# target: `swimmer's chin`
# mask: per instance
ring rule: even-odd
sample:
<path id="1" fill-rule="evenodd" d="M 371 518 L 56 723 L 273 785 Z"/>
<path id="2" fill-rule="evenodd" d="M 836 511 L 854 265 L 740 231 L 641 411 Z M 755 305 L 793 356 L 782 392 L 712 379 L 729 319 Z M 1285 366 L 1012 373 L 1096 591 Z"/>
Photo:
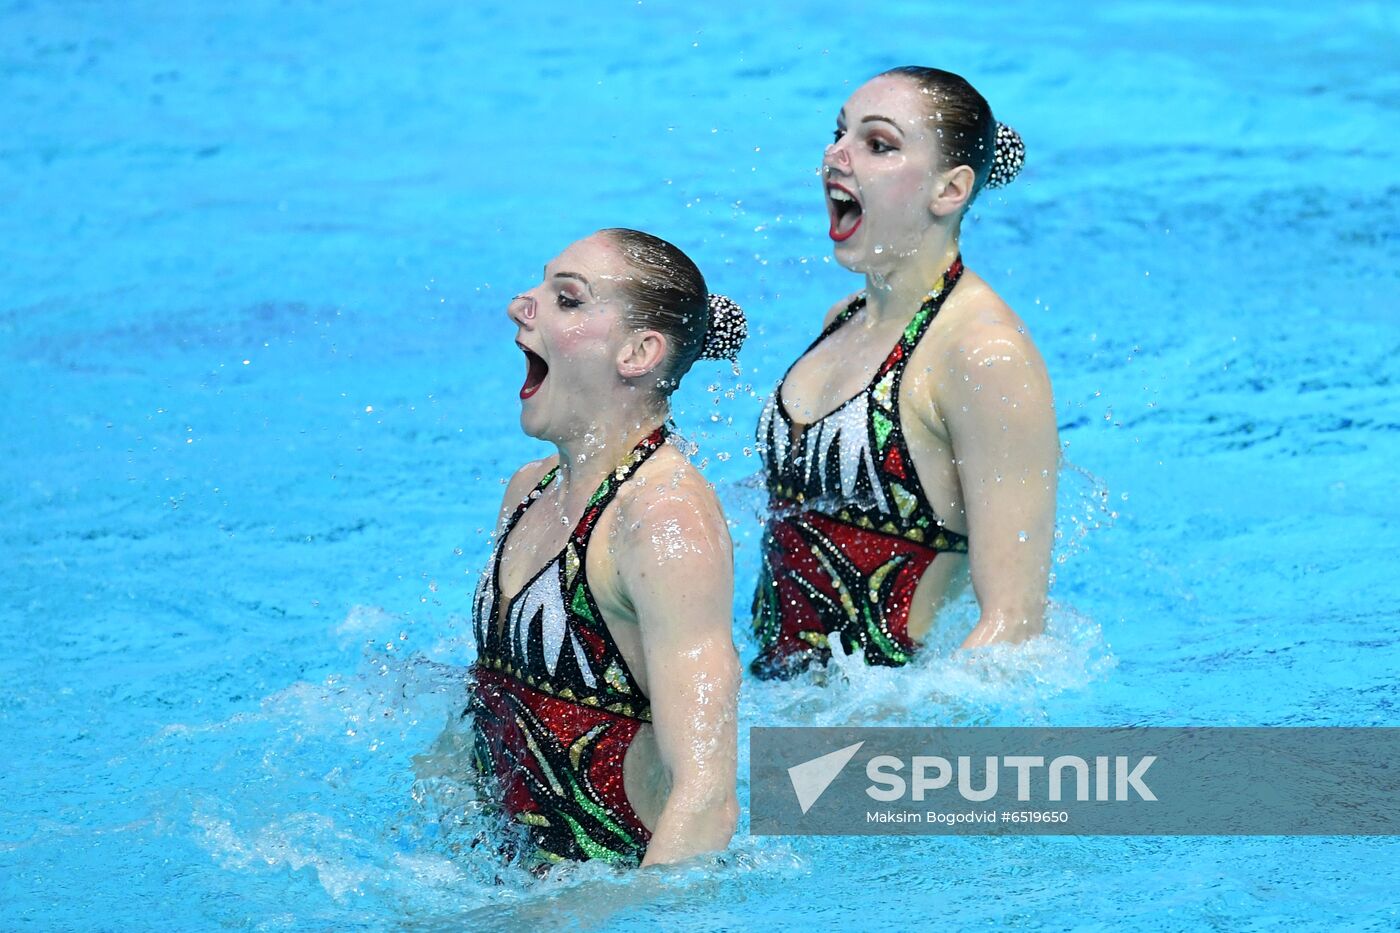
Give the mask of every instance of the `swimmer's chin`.
<path id="1" fill-rule="evenodd" d="M 833 257 L 840 266 L 852 273 L 861 274 L 875 273 L 883 270 L 884 266 L 878 266 L 874 263 L 873 258 L 863 252 L 859 252 L 853 247 L 849 247 L 842 243 L 834 243 Z"/>
<path id="2" fill-rule="evenodd" d="M 549 444 L 558 445 L 566 443 L 574 436 L 571 430 L 560 428 L 558 419 L 550 421 L 539 411 L 523 407 L 520 415 L 519 422 L 522 433 L 529 437 Z M 575 419 L 572 424 L 579 423 Z"/>
<path id="3" fill-rule="evenodd" d="M 557 432 L 550 431 L 546 425 L 541 424 L 528 412 L 522 410 L 519 421 L 521 430 L 525 435 L 534 439 L 551 443 L 555 441 Z"/>

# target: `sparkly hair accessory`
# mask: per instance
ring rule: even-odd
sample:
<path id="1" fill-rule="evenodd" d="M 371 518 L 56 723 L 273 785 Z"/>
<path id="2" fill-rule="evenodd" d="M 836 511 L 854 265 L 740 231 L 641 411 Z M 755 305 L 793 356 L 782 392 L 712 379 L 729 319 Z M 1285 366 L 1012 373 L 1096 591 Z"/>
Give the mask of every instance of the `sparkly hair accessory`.
<path id="1" fill-rule="evenodd" d="M 996 188 L 1008 185 L 1017 175 L 1025 162 L 1025 146 L 1019 134 L 1011 126 L 998 122 L 996 126 L 995 150 L 991 169 L 986 183 L 987 187 Z"/>
<path id="2" fill-rule="evenodd" d="M 725 296 L 711 293 L 707 297 L 710 320 L 700 357 L 706 359 L 725 359 L 734 361 L 748 334 L 746 319 L 739 305 Z"/>

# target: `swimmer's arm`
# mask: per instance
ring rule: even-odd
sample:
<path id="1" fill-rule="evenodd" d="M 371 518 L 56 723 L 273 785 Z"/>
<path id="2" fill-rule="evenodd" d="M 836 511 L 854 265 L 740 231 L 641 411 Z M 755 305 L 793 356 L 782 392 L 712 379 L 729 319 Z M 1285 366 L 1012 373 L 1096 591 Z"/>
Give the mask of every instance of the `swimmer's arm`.
<path id="1" fill-rule="evenodd" d="M 1000 642 L 1019 642 L 1042 633 L 1053 539 L 1059 445 L 1050 381 L 1043 361 L 1030 339 L 1014 326 L 992 322 L 976 324 L 950 353 L 951 378 L 939 388 L 939 409 L 949 435 L 960 482 L 968 526 L 971 578 L 980 609 L 979 621 L 961 647 L 974 648 Z"/>
<path id="2" fill-rule="evenodd" d="M 673 863 L 704 852 L 724 850 L 736 827 L 737 699 L 741 675 L 732 638 L 731 604 L 733 591 L 732 549 L 725 521 L 712 492 L 698 479 L 690 485 L 648 487 L 627 504 L 617 562 L 619 577 L 638 618 L 656 740 L 661 760 L 670 777 L 670 793 L 655 826 L 643 865 Z"/>

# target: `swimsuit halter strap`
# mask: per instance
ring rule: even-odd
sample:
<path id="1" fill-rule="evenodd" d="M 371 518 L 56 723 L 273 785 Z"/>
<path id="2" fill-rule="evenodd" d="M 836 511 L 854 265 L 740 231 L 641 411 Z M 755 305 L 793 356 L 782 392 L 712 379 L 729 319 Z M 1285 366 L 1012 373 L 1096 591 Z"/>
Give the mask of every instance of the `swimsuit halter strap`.
<path id="1" fill-rule="evenodd" d="M 669 424 L 662 424 L 641 440 L 623 460 L 603 480 L 590 498 L 584 512 L 569 539 L 581 546 L 585 544 L 598 517 L 615 496 L 622 483 L 665 442 L 672 432 Z M 547 471 L 516 507 L 499 534 L 499 540 L 504 541 L 526 511 L 541 495 L 556 478 L 560 470 L 559 464 Z"/>
<path id="2" fill-rule="evenodd" d="M 918 321 L 917 333 L 912 336 L 912 342 L 916 342 L 938 311 L 965 271 L 960 252 L 930 289 L 911 323 L 911 327 Z M 799 360 L 848 321 L 867 304 L 867 293 L 862 291 L 828 324 L 802 355 L 798 357 Z M 907 329 L 902 341 L 911 336 Z M 926 309 L 932 311 L 925 316 Z"/>
<path id="3" fill-rule="evenodd" d="M 959 253 L 928 292 L 918 311 L 906 329 L 904 339 L 912 345 L 917 343 L 939 312 L 964 272 L 964 266 Z"/>
<path id="4" fill-rule="evenodd" d="M 579 547 L 581 557 L 599 517 L 616 496 L 623 484 L 651 455 L 665 443 L 672 432 L 667 424 L 662 424 L 637 443 L 629 454 L 606 476 L 590 498 L 582 516 L 571 535 L 571 539 Z"/>
<path id="5" fill-rule="evenodd" d="M 559 466 L 557 465 L 548 470 L 535 485 L 531 491 L 517 505 L 499 533 L 499 540 L 503 542 L 529 507 L 553 481 L 559 472 Z"/>

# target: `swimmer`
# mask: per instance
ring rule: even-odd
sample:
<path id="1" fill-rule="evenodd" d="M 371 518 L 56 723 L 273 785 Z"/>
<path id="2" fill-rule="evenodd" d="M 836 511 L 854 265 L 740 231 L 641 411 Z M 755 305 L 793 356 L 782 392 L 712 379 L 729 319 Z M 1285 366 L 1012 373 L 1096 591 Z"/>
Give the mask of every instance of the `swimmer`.
<path id="1" fill-rule="evenodd" d="M 478 652 L 469 690 L 474 757 L 494 799 L 529 839 L 536 863 L 598 859 L 625 865 L 668 863 L 727 847 L 736 823 L 736 717 L 740 670 L 731 630 L 732 550 L 726 524 L 713 491 L 671 438 L 668 397 L 697 358 L 735 358 L 746 332 L 742 311 L 726 298 L 709 294 L 700 271 L 679 249 L 657 237 L 631 230 L 608 228 L 571 245 L 545 267 L 542 283 L 512 299 L 507 310 L 527 365 L 519 416 L 524 433 L 554 445 L 557 453 L 519 468 L 506 489 L 493 553 L 476 591 L 473 625 Z"/>
<path id="2" fill-rule="evenodd" d="M 845 101 L 821 166 L 835 259 L 865 278 L 865 289 L 833 305 L 815 342 L 787 371 L 761 417 L 758 437 L 770 500 L 753 618 L 760 653 L 751 668 L 760 678 L 786 677 L 830 659 L 832 642 L 876 665 L 901 666 L 913 657 L 941 608 L 966 587 L 969 576 L 981 615 L 961 647 L 1021 642 L 1042 632 L 1053 530 L 1059 448 L 1049 374 L 1022 321 L 981 277 L 963 265 L 959 224 L 979 191 L 1011 182 L 1022 165 L 1025 150 L 1016 132 L 995 120 L 985 99 L 962 77 L 936 69 L 902 66 L 874 77 Z"/>

